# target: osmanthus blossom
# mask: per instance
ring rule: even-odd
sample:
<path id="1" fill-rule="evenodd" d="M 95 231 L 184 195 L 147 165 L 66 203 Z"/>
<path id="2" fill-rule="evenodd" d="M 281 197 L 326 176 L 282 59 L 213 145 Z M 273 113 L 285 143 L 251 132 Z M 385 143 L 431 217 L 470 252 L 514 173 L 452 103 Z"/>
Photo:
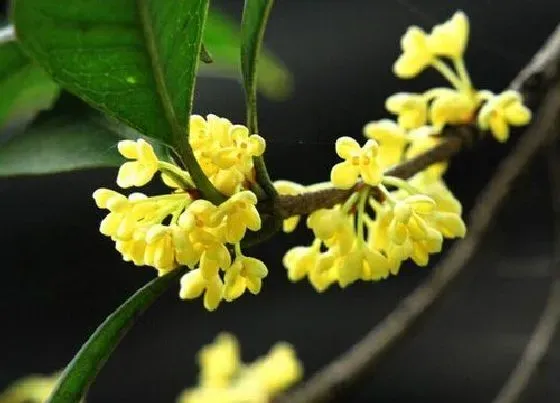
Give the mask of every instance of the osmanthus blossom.
<path id="1" fill-rule="evenodd" d="M 178 399 L 177 403 L 206 403 L 210 402 L 231 403 L 266 403 L 301 379 L 303 371 L 302 365 L 298 359 L 292 346 L 284 342 L 280 342 L 273 346 L 267 354 L 251 363 L 245 363 L 241 362 L 238 342 L 231 334 L 223 333 L 218 335 L 213 343 L 203 347 L 198 356 L 200 371 L 198 386 L 183 390 Z"/>
<path id="2" fill-rule="evenodd" d="M 148 196 L 140 192 L 131 193 L 128 197 L 116 191 L 102 188 L 94 192 L 93 196 L 99 208 L 110 210 L 100 225 L 100 232 L 113 240 L 123 259 L 139 266 L 153 266 L 160 276 L 184 265 L 190 270 L 181 278 L 180 298 L 191 299 L 202 296 L 205 309 L 214 310 L 225 297 L 224 291 L 228 286 L 227 300 L 230 301 L 240 296 L 247 287 L 254 294 L 260 292 L 262 279 L 267 275 L 266 267 L 260 260 L 243 256 L 238 244 L 248 231 L 258 231 L 261 227 L 261 219 L 256 207 L 257 197 L 250 189 L 253 178 L 253 157 L 261 155 L 265 149 L 264 139 L 257 135 L 251 135 L 244 126 L 231 124 L 229 120 L 210 115 L 205 119 L 194 114 L 191 119 L 189 140 L 201 165 L 216 187 L 231 197 L 218 205 L 199 198 L 189 173 L 173 163 L 159 160 L 151 145 L 144 139 L 120 141 L 118 151 L 130 161 L 124 162 L 118 172 L 117 185 L 124 188 L 147 185 L 160 171 L 163 182 L 171 190 L 166 194 Z M 249 276 L 245 266 L 260 267 L 257 274 Z M 238 251 L 234 260 L 231 253 L 234 249 Z M 242 279 L 246 279 L 245 288 L 241 289 Z M 251 262 L 240 267 L 240 262 Z"/>
<path id="3" fill-rule="evenodd" d="M 456 125 L 478 125 L 482 131 L 488 130 L 500 141 L 505 141 L 509 134 L 509 127 L 527 124 L 530 119 L 530 112 L 523 104 L 519 93 L 510 90 L 496 96 L 491 91 L 474 89 L 464 63 L 463 56 L 468 42 L 469 24 L 465 13 L 457 12 L 448 22 L 435 26 L 429 34 L 418 27 L 409 27 L 401 41 L 402 53 L 394 65 L 394 73 L 400 78 L 413 78 L 428 67 L 436 69 L 451 84 L 451 88 L 439 87 L 420 93 L 399 92 L 386 99 L 386 109 L 396 116 L 396 120 L 383 119 L 367 123 L 362 132 L 369 139 L 363 147 L 355 139 L 345 136 L 335 142 L 335 153 L 344 160 L 331 169 L 331 182 L 335 187 L 354 190 L 345 203 L 311 213 L 306 223 L 316 236 L 310 246 L 296 246 L 286 253 L 283 261 L 292 282 L 307 277 L 317 291 L 321 292 L 336 283 L 344 288 L 357 280 L 379 280 L 398 273 L 403 261 L 410 259 L 420 266 L 427 266 L 431 254 L 440 252 L 445 238 L 465 237 L 466 227 L 461 217 L 461 205 L 444 183 L 443 176 L 447 167 L 447 161 L 436 162 L 407 180 L 385 175 L 393 167 L 438 147 L 444 140 L 445 127 Z"/>
<path id="4" fill-rule="evenodd" d="M 410 27 L 401 39 L 402 52 L 392 69 L 400 78 L 412 78 L 427 68 L 434 68 L 450 83 L 450 87 L 436 87 L 421 93 L 399 92 L 388 97 L 385 106 L 395 118 L 374 120 L 365 125 L 363 133 L 367 139 L 363 145 L 351 136 L 337 138 L 334 148 L 341 160 L 330 169 L 330 182 L 308 185 L 282 180 L 272 184 L 280 195 L 295 196 L 331 187 L 349 190 L 347 200 L 309 212 L 306 223 L 315 237 L 309 246 L 295 246 L 286 253 L 283 262 L 290 280 L 296 281 L 306 278 L 319 293 L 336 284 L 344 288 L 357 281 L 378 281 L 398 273 L 402 262 L 411 259 L 419 266 L 427 265 L 431 254 L 439 252 L 445 238 L 465 237 L 466 227 L 461 217 L 461 205 L 444 183 L 443 177 L 448 161 L 439 161 L 408 178 L 401 179 L 390 175 L 394 168 L 439 146 L 445 139 L 447 127 L 461 125 L 477 125 L 483 134 L 488 132 L 501 142 L 507 140 L 511 126 L 526 125 L 532 116 L 517 92 L 510 90 L 497 94 L 473 86 L 463 59 L 468 41 L 469 23 L 465 13 L 457 12 L 451 19 L 427 32 L 419 27 Z M 93 196 L 98 206 L 109 211 L 100 225 L 100 232 L 113 240 L 123 259 L 139 266 L 152 266 L 160 276 L 185 265 L 187 270 L 180 280 L 180 298 L 186 299 L 202 298 L 205 309 L 215 310 L 222 301 L 231 302 L 246 293 L 258 294 L 268 273 L 266 265 L 258 259 L 244 255 L 241 246 L 248 232 L 257 232 L 263 227 L 253 158 L 262 156 L 266 148 L 265 139 L 244 127 L 212 114 L 205 117 L 194 115 L 190 117 L 188 140 L 196 160 L 211 183 L 227 199 L 218 205 L 202 198 L 189 173 L 176 164 L 159 159 L 149 142 L 143 139 L 121 141 L 117 149 L 127 159 L 118 170 L 117 185 L 123 188 L 145 186 L 159 173 L 168 192 L 153 197 L 137 191 L 126 196 L 114 190 L 98 189 Z M 302 217 L 295 215 L 291 217 L 282 216 L 284 233 L 294 231 Z M 214 396 L 215 390 L 206 388 L 199 393 Z"/>

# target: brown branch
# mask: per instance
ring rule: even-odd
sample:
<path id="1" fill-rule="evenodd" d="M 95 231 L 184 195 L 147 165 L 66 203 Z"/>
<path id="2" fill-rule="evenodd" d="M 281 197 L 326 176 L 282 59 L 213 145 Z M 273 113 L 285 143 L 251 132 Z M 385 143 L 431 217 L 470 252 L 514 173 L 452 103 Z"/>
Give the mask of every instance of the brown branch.
<path id="1" fill-rule="evenodd" d="M 473 255 L 498 208 L 507 195 L 513 182 L 523 171 L 527 164 L 553 133 L 554 123 L 560 113 L 560 88 L 559 82 L 560 60 L 560 25 L 537 55 L 512 83 L 511 88 L 519 90 L 528 98 L 543 100 L 533 123 L 519 140 L 512 152 L 502 163 L 479 197 L 478 201 L 471 212 L 469 222 L 469 234 L 464 240 L 457 242 L 440 264 L 434 270 L 431 276 L 405 299 L 380 323 L 376 326 L 360 341 L 349 350 L 290 393 L 276 400 L 277 402 L 304 403 L 332 400 L 339 391 L 356 383 L 367 375 L 379 361 L 411 327 L 420 318 L 424 315 L 442 293 L 463 270 L 466 264 Z"/>
<path id="2" fill-rule="evenodd" d="M 533 333 L 519 361 L 495 399 L 493 403 L 514 403 L 520 400 L 527 391 L 531 382 L 539 368 L 539 364 L 545 356 L 557 331 L 560 320 L 560 162 L 557 141 L 549 146 L 548 161 L 548 168 L 554 221 L 553 254 L 551 261 L 552 282 L 546 304 Z M 556 124 L 556 131 L 560 130 L 560 125 Z"/>
<path id="3" fill-rule="evenodd" d="M 557 78 L 560 66 L 560 25 L 547 42 L 535 56 L 529 64 L 524 68 L 510 85 L 510 89 L 520 91 L 526 103 L 530 106 L 536 105 L 547 86 Z M 442 135 L 444 141 L 432 149 L 387 171 L 387 175 L 395 176 L 405 179 L 410 177 L 436 162 L 448 160 L 466 145 L 474 142 L 480 134 L 476 128 L 471 126 L 446 127 Z M 281 195 L 273 201 L 263 203 L 259 208 L 261 212 L 271 214 L 274 210 L 279 217 L 286 218 L 295 215 L 305 215 L 322 208 L 329 208 L 344 201 L 352 194 L 355 189 L 343 189 L 330 188 L 296 195 Z"/>

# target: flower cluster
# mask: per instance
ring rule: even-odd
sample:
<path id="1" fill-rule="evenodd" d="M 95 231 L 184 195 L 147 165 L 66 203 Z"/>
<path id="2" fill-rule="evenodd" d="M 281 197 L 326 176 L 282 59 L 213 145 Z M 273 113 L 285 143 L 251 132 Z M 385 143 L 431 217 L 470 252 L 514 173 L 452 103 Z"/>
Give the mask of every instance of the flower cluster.
<path id="1" fill-rule="evenodd" d="M 482 131 L 489 129 L 499 141 L 508 140 L 509 126 L 526 125 L 532 116 L 516 91 L 506 91 L 498 95 L 474 89 L 464 64 L 463 56 L 467 42 L 469 26 L 465 15 L 459 11 L 448 21 L 433 28 L 429 35 L 417 27 L 409 28 L 401 42 L 403 52 L 393 67 L 396 75 L 403 78 L 412 78 L 431 65 L 453 84 L 453 88 L 434 88 L 422 94 L 400 93 L 390 96 L 386 103 L 387 110 L 397 116 L 397 120 L 384 119 L 368 123 L 364 128 L 364 134 L 369 140 L 362 146 L 352 137 L 341 137 L 336 141 L 335 151 L 343 161 L 332 167 L 330 179 L 335 188 L 352 189 L 351 195 L 344 204 L 316 211 L 308 216 L 307 225 L 314 233 L 315 239 L 310 246 L 297 246 L 286 253 L 283 261 L 292 282 L 306 277 L 319 292 L 336 282 L 343 288 L 357 280 L 379 280 L 398 273 L 401 263 L 410 258 L 419 266 L 427 265 L 430 254 L 441 251 L 444 238 L 463 237 L 467 231 L 461 216 L 461 205 L 447 188 L 442 178 L 447 163 L 436 163 L 406 181 L 384 174 L 392 167 L 431 149 L 443 141 L 442 129 L 448 125 L 477 124 Z M 276 186 L 280 194 L 297 194 L 307 191 L 307 187 L 286 181 L 279 181 Z M 300 219 L 297 215 L 284 222 L 284 231 L 292 231 Z"/>
<path id="2" fill-rule="evenodd" d="M 201 116 L 193 115 L 190 120 L 190 130 L 189 141 L 194 151 L 195 156 L 203 171 L 217 189 L 227 195 L 231 195 L 240 190 L 249 188 L 249 184 L 254 181 L 254 174 L 252 157 L 260 156 L 264 153 L 266 144 L 264 139 L 256 134 L 250 135 L 247 127 L 240 125 L 234 125 L 227 119 L 210 114 L 205 121 Z"/>
<path id="3" fill-rule="evenodd" d="M 453 88 L 435 88 L 422 94 L 408 93 L 398 93 L 388 98 L 386 104 L 388 110 L 398 116 L 399 126 L 406 130 L 413 130 L 430 124 L 437 133 L 446 125 L 451 125 L 477 123 L 480 129 L 490 131 L 498 141 L 505 142 L 509 137 L 509 126 L 519 126 L 527 124 L 532 116 L 529 109 L 524 106 L 519 93 L 509 90 L 496 95 L 487 90 L 476 90 L 472 85 L 463 57 L 468 40 L 469 22 L 464 13 L 458 11 L 450 20 L 440 25 L 436 25 L 428 35 L 421 28 L 414 26 L 409 28 L 401 40 L 402 53 L 394 65 L 393 70 L 399 78 L 413 78 L 428 67 L 436 69 L 452 84 Z"/>
<path id="4" fill-rule="evenodd" d="M 255 135 L 249 136 L 246 127 L 232 124 L 227 120 L 209 114 L 207 121 L 199 116 L 192 116 L 190 142 L 201 166 L 218 189 L 231 196 L 218 206 L 199 198 L 189 174 L 176 165 L 158 159 L 151 145 L 142 139 L 120 141 L 118 151 L 129 160 L 120 166 L 116 183 L 123 188 L 146 185 L 160 171 L 163 182 L 171 189 L 167 194 L 151 196 L 136 192 L 126 196 L 118 192 L 103 188 L 96 190 L 93 195 L 98 207 L 110 211 L 100 224 L 100 232 L 112 239 L 125 261 L 131 261 L 136 265 L 152 266 L 162 275 L 182 265 L 191 269 L 181 279 L 180 297 L 184 299 L 196 298 L 204 294 L 204 306 L 209 310 L 214 310 L 223 299 L 231 301 L 242 295 L 247 289 L 254 294 L 260 293 L 262 280 L 268 273 L 263 261 L 242 255 L 240 243 L 247 230 L 256 231 L 261 228 L 261 220 L 256 208 L 257 198 L 253 192 L 245 189 L 249 186 L 253 169 L 252 157 L 264 152 L 264 139 Z"/>
<path id="5" fill-rule="evenodd" d="M 310 246 L 298 246 L 291 249 L 285 254 L 283 261 L 291 281 L 298 281 L 306 276 L 317 291 L 322 292 L 336 282 L 343 288 L 357 280 L 374 281 L 387 278 L 391 274 L 397 274 L 402 263 L 410 257 L 418 266 L 426 266 L 430 254 L 440 252 L 444 238 L 464 237 L 466 229 L 461 216 L 461 206 L 442 181 L 422 172 L 408 182 L 394 177 L 384 176 L 375 190 L 367 185 L 362 186 L 343 204 L 336 205 L 332 208 L 318 210 L 308 216 L 307 225 L 316 237 Z"/>
<path id="6" fill-rule="evenodd" d="M 204 347 L 199 353 L 199 362 L 200 368 L 199 385 L 195 388 L 185 390 L 178 399 L 178 403 L 201 403 L 212 402 L 235 403 L 265 403 L 270 401 L 282 391 L 289 387 L 300 379 L 302 375 L 302 367 L 296 356 L 292 346 L 286 343 L 279 343 L 274 346 L 267 355 L 250 364 L 243 364 L 240 360 L 239 346 L 235 338 L 231 334 L 219 334 L 213 344 Z"/>

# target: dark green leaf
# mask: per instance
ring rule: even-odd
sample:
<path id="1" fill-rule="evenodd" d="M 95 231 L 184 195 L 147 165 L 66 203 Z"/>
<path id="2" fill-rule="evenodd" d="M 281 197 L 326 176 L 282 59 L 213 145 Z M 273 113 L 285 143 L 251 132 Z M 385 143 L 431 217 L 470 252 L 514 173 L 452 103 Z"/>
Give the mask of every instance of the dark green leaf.
<path id="1" fill-rule="evenodd" d="M 246 97 L 247 121 L 247 125 L 251 133 L 258 133 L 257 102 L 257 70 L 266 24 L 273 4 L 273 0 L 245 0 L 245 4 L 242 21 L 241 33 L 242 37 L 241 50 L 241 67 L 243 78 Z M 276 197 L 277 193 L 269 177 L 263 157 L 254 157 L 254 162 L 257 182 L 271 199 Z"/>
<path id="2" fill-rule="evenodd" d="M 62 85 L 91 104 L 148 136 L 159 139 L 172 146 L 188 168 L 195 183 L 205 197 L 213 201 L 224 199 L 203 173 L 194 156 L 186 135 L 192 105 L 195 77 L 200 55 L 202 34 L 208 9 L 208 0 L 115 0 L 100 2 L 96 0 L 19 0 L 15 2 L 14 15 L 17 36 L 24 49 Z"/>
<path id="3" fill-rule="evenodd" d="M 117 151 L 116 147 L 119 137 L 108 128 L 98 123 L 93 119 L 78 119 L 68 116 L 59 116 L 45 121 L 27 128 L 24 132 L 13 137 L 5 143 L 0 145 L 0 176 L 8 176 L 34 174 L 46 174 L 107 166 L 117 166 L 122 163 L 123 159 Z"/>
<path id="4" fill-rule="evenodd" d="M 78 403 L 85 397 L 87 390 L 104 364 L 120 341 L 139 316 L 154 302 L 183 274 L 183 270 L 178 269 L 161 277 L 156 278 L 140 289 L 103 322 L 84 345 L 65 369 L 57 386 L 48 400 L 49 403 Z"/>
<path id="5" fill-rule="evenodd" d="M 5 127 L 7 122 L 14 120 L 26 120 L 31 118 L 41 110 L 49 108 L 57 97 L 59 91 L 57 86 L 43 70 L 30 61 L 28 57 L 21 51 L 13 35 L 13 27 L 9 26 L 0 30 L 0 130 Z"/>
<path id="6" fill-rule="evenodd" d="M 59 99 L 52 109 L 42 112 L 29 127 L 0 144 L 0 176 L 50 174 L 99 167 L 117 167 L 125 161 L 117 151 L 117 142 L 123 139 L 136 139 L 142 136 L 137 131 L 103 115 L 68 93 L 63 91 Z M 151 141 L 159 160 L 170 161 L 168 146 Z"/>

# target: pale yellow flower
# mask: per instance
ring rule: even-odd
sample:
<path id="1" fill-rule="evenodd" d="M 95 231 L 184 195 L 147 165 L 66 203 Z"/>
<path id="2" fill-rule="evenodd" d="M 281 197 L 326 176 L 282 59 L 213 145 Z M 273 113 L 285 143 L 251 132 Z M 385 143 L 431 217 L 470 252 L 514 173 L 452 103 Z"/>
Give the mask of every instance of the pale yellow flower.
<path id="1" fill-rule="evenodd" d="M 199 381 L 201 385 L 205 386 L 220 387 L 224 387 L 228 385 L 237 371 L 241 368 L 239 344 L 233 335 L 226 333 L 220 333 L 212 343 L 203 347 L 198 354 L 198 358 L 200 369 Z"/>
<path id="2" fill-rule="evenodd" d="M 396 75 L 401 78 L 412 78 L 416 76 L 433 62 L 435 56 L 431 50 L 428 41 L 428 37 L 422 29 L 415 26 L 409 27 L 401 40 L 402 53 L 393 66 L 393 70 Z"/>
<path id="3" fill-rule="evenodd" d="M 254 179 L 252 158 L 263 154 L 266 146 L 265 139 L 255 134 L 250 135 L 246 126 L 233 124 L 227 119 L 212 115 L 208 115 L 206 119 L 197 115 L 191 115 L 189 140 L 196 158 L 203 171 L 217 189 L 227 195 L 231 195 L 242 189 L 246 189 Z"/>
<path id="4" fill-rule="evenodd" d="M 253 294 L 257 294 L 260 292 L 262 284 L 262 279 L 267 276 L 268 272 L 265 264 L 261 261 L 252 257 L 238 256 L 228 269 L 224 278 L 225 285 L 224 290 L 224 299 L 231 301 L 241 296 L 247 288 Z"/>
<path id="5" fill-rule="evenodd" d="M 247 127 L 240 125 L 234 125 L 229 128 L 229 135 L 231 139 L 231 146 L 222 146 L 215 154 L 213 158 L 213 162 L 222 169 L 227 169 L 236 166 L 243 172 L 248 172 L 252 166 L 252 157 L 263 155 L 266 145 L 264 138 L 255 134 L 250 135 Z"/>
<path id="6" fill-rule="evenodd" d="M 405 146 L 407 143 L 406 131 L 392 120 L 385 119 L 383 120 L 368 123 L 364 128 L 364 132 L 365 136 L 378 142 L 379 148 L 377 160 L 381 167 L 385 169 L 401 162 Z"/>
<path id="7" fill-rule="evenodd" d="M 509 137 L 509 126 L 522 126 L 528 124 L 531 119 L 531 112 L 522 102 L 521 96 L 518 91 L 508 90 L 498 95 L 493 97 L 483 105 L 478 116 L 478 124 L 481 129 L 486 130 L 490 130 L 494 137 L 501 142 L 505 142 Z"/>
<path id="8" fill-rule="evenodd" d="M 352 222 L 352 216 L 343 212 L 341 206 L 337 205 L 330 209 L 321 209 L 314 212 L 308 216 L 307 222 L 307 226 L 313 230 L 315 237 L 323 241 L 328 248 L 336 248 L 339 254 L 346 254 L 352 247 L 355 237 Z"/>
<path id="9" fill-rule="evenodd" d="M 257 231 L 261 228 L 261 221 L 259 213 L 256 206 L 258 200 L 255 194 L 250 191 L 243 191 L 233 195 L 219 206 L 216 215 L 216 220 L 222 220 L 225 230 L 225 239 L 230 243 L 237 243 L 245 236 L 246 230 Z"/>
<path id="10" fill-rule="evenodd" d="M 181 299 L 194 299 L 200 297 L 204 292 L 203 302 L 204 306 L 207 310 L 212 311 L 216 309 L 222 299 L 223 287 L 223 283 L 218 274 L 215 275 L 209 278 L 205 277 L 200 269 L 195 269 L 190 271 L 181 277 L 180 284 L 181 286 L 179 295 Z"/>
<path id="11" fill-rule="evenodd" d="M 388 97 L 385 103 L 385 106 L 388 111 L 394 114 L 398 115 L 398 122 L 399 126 L 406 130 L 418 128 L 426 124 L 428 116 L 428 105 L 426 97 L 420 94 L 401 92 Z"/>
<path id="12" fill-rule="evenodd" d="M 458 58 L 462 57 L 469 37 L 469 22 L 467 17 L 463 12 L 459 11 L 453 15 L 451 19 L 442 24 L 436 25 L 428 36 L 427 41 L 427 45 L 431 51 L 433 53 L 439 56 L 446 56 L 452 58 Z"/>
<path id="13" fill-rule="evenodd" d="M 337 280 L 340 286 L 344 288 L 359 279 L 368 280 L 376 280 L 387 277 L 389 273 L 389 268 L 387 259 L 376 250 L 369 248 L 358 239 L 352 249 L 347 255 L 341 257 L 341 263 L 337 265 Z"/>
<path id="14" fill-rule="evenodd" d="M 310 272 L 314 270 L 318 263 L 321 254 L 320 251 L 320 243 L 315 243 L 314 245 L 309 247 L 297 246 L 287 251 L 284 256 L 282 262 L 288 273 L 288 278 L 292 281 L 297 281 L 303 278 Z"/>
<path id="15" fill-rule="evenodd" d="M 153 177 L 158 170 L 158 160 L 151 145 L 143 139 L 139 139 L 135 141 L 131 140 L 123 140 L 118 143 L 118 150 L 125 158 L 135 160 L 123 163 L 119 169 L 117 180 L 117 184 L 124 189 L 132 186 L 142 186 L 148 183 Z"/>
<path id="16" fill-rule="evenodd" d="M 199 357 L 201 372 L 199 385 L 194 388 L 187 389 L 179 396 L 178 403 L 268 403 L 281 392 L 291 386 L 302 377 L 303 369 L 292 346 L 284 342 L 277 343 L 267 354 L 252 363 L 244 364 L 239 361 L 239 347 L 234 337 L 228 334 L 220 334 L 212 344 L 204 347 Z"/>
<path id="17" fill-rule="evenodd" d="M 295 351 L 291 345 L 286 343 L 277 343 L 266 356 L 258 360 L 245 370 L 243 376 L 257 382 L 265 390 L 269 396 L 274 396 L 294 383 L 301 378 L 303 371 L 301 363 L 298 360 Z"/>
<path id="18" fill-rule="evenodd" d="M 311 267 L 308 274 L 308 278 L 310 283 L 315 289 L 319 293 L 323 292 L 330 286 L 336 282 L 338 277 L 338 265 L 342 263 L 342 259 L 336 251 L 331 249 L 326 252 L 320 254 L 319 258 L 315 266 Z"/>
<path id="19" fill-rule="evenodd" d="M 475 113 L 478 103 L 476 98 L 466 93 L 447 88 L 438 88 L 427 92 L 433 99 L 430 109 L 430 118 L 432 125 L 441 130 L 446 124 L 457 125 L 469 123 L 474 119 Z"/>
<path id="20" fill-rule="evenodd" d="M 382 172 L 377 160 L 378 146 L 375 140 L 368 140 L 364 146 L 360 147 L 357 141 L 350 137 L 342 137 L 336 140 L 335 146 L 337 154 L 346 161 L 336 164 L 331 171 L 331 181 L 336 187 L 345 188 L 351 188 L 357 181 L 360 176 L 365 183 L 373 186 L 379 184 L 382 176 Z"/>

